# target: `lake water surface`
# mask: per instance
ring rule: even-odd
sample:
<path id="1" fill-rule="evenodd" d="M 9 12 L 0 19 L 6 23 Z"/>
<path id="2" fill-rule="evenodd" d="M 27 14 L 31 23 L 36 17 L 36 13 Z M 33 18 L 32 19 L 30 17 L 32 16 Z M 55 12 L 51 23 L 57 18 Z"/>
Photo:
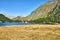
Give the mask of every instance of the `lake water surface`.
<path id="1" fill-rule="evenodd" d="M 1 22 L 0 21 L 0 26 L 10 26 L 21 25 L 28 25 L 30 23 L 18 22 L 3 22 L 5 23 Z"/>

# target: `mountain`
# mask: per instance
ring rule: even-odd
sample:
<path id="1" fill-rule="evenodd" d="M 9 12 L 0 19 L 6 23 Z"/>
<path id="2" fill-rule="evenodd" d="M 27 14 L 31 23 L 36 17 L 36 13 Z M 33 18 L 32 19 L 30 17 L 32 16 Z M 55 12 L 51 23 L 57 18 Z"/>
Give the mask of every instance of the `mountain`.
<path id="1" fill-rule="evenodd" d="M 50 12 L 56 5 L 56 3 L 54 2 L 48 2 L 40 6 L 35 10 L 28 16 L 28 20 L 33 20 L 41 18 L 46 18 L 48 14 L 48 12 Z"/>
<path id="2" fill-rule="evenodd" d="M 13 20 L 22 21 L 24 20 L 24 17 L 18 16 L 15 18 L 13 18 Z"/>
<path id="3" fill-rule="evenodd" d="M 54 8 L 53 8 L 51 12 L 50 10 L 48 17 L 51 21 L 52 22 L 56 23 L 60 23 L 60 2 L 58 2 Z"/>
<path id="4" fill-rule="evenodd" d="M 50 12 L 49 10 L 47 17 L 46 18 L 44 17 L 45 18 L 40 18 L 36 20 L 30 22 L 36 23 L 47 24 L 59 24 L 60 22 L 60 2 L 57 2 L 57 3 L 53 9 L 52 8 Z"/>
<path id="5" fill-rule="evenodd" d="M 0 21 L 4 22 L 7 21 L 13 21 L 2 14 L 0 14 Z"/>
<path id="6" fill-rule="evenodd" d="M 48 14 L 48 12 L 52 10 L 56 5 L 56 2 L 48 2 L 40 6 L 31 12 L 31 14 L 25 17 L 20 17 L 22 16 L 19 17 L 14 18 L 17 20 L 22 20 L 26 21 L 35 20 L 41 18 L 46 18 Z"/>
<path id="7" fill-rule="evenodd" d="M 15 18 L 15 19 L 19 20 L 28 21 L 32 23 L 36 23 L 45 24 L 56 24 L 60 23 L 60 1 L 56 0 L 57 1 L 50 1 L 38 7 L 37 9 L 33 10 L 31 14 L 25 17 L 20 17 L 20 16 Z M 17 18 L 18 18 L 19 19 L 17 19 Z"/>

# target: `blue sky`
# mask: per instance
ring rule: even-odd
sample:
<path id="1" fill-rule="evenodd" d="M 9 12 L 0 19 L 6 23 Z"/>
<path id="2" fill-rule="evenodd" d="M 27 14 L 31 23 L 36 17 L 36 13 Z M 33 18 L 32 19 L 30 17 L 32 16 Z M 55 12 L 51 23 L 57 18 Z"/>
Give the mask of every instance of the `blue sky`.
<path id="1" fill-rule="evenodd" d="M 43 4 L 49 0 L 0 0 L 0 13 L 1 13 L 13 16 L 27 16 L 28 15 L 35 9 L 39 6 Z"/>

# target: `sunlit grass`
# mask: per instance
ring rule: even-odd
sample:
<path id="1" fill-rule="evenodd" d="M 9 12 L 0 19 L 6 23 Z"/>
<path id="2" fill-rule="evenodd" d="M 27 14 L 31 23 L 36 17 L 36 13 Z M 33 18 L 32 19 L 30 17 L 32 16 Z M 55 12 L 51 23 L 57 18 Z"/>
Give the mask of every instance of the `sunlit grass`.
<path id="1" fill-rule="evenodd" d="M 26 25 L 28 26 L 25 26 L 21 27 L 23 26 L 19 27 L 20 26 L 12 27 L 0 27 L 0 40 L 60 40 L 60 26 L 59 28 L 60 25 Z"/>

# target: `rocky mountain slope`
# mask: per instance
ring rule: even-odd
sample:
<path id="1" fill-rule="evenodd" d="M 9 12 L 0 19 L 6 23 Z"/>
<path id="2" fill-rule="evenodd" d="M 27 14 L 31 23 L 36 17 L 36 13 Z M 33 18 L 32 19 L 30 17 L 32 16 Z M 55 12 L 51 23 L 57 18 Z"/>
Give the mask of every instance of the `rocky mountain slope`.
<path id="1" fill-rule="evenodd" d="M 31 12 L 31 14 L 27 16 L 22 18 L 21 17 L 17 17 L 14 19 L 18 20 L 22 20 L 26 21 L 35 20 L 41 18 L 46 18 L 48 14 L 48 12 L 52 10 L 56 5 L 56 2 L 48 2 L 40 6 Z"/>
<path id="2" fill-rule="evenodd" d="M 45 23 L 49 24 L 47 23 L 52 24 L 56 24 L 60 23 L 60 3 L 59 1 L 53 9 L 50 10 L 52 11 L 49 11 L 47 17 L 45 18 L 40 18 L 36 20 L 35 20 L 31 22 L 38 23 L 43 23 L 47 24 Z"/>
<path id="3" fill-rule="evenodd" d="M 44 24 L 42 23 L 47 24 L 45 23 L 50 24 L 51 24 L 55 23 L 53 24 L 60 23 L 60 1 L 58 0 L 53 0 L 55 1 L 50 1 L 38 7 L 37 9 L 33 10 L 31 14 L 25 17 L 20 19 L 20 17 L 18 18 L 17 16 L 18 20 L 20 20 L 18 19 L 25 21 L 29 21 L 35 23 L 40 23 Z"/>
<path id="4" fill-rule="evenodd" d="M 45 3 L 44 5 L 42 5 L 35 10 L 28 16 L 28 20 L 33 20 L 41 18 L 43 18 L 47 17 L 49 11 L 50 11 L 55 7 L 56 3 L 54 2 L 49 2 Z"/>

